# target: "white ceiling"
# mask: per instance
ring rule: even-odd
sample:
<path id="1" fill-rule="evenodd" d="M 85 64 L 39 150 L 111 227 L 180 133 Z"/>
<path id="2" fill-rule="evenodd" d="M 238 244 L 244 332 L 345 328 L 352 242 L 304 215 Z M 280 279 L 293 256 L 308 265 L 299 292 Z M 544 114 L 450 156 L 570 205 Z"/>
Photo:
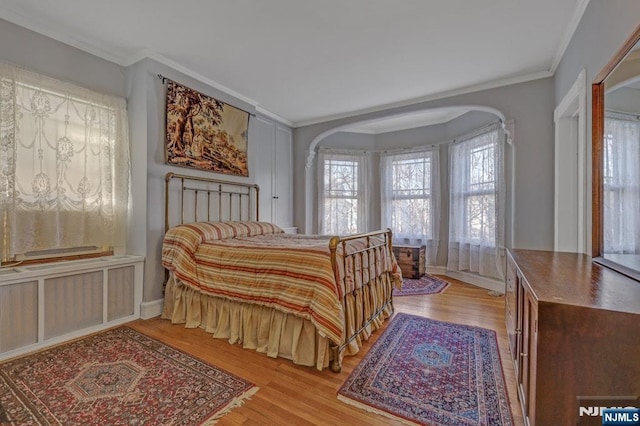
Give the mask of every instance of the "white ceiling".
<path id="1" fill-rule="evenodd" d="M 201 0 L 0 0 L 0 17 L 125 66 L 145 57 L 151 57 L 253 104 L 262 112 L 298 126 L 420 101 L 552 75 L 589 0 Z"/>

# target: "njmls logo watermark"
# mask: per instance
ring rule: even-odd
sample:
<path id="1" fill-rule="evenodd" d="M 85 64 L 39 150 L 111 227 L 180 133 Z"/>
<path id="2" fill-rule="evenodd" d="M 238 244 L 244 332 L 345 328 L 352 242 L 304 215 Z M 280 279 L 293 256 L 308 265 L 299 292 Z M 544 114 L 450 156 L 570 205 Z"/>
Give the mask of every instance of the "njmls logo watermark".
<path id="1" fill-rule="evenodd" d="M 637 396 L 581 396 L 577 398 L 578 400 L 578 411 L 577 424 L 581 426 L 640 426 L 640 398 Z"/>
<path id="2" fill-rule="evenodd" d="M 640 408 L 628 407 L 629 408 L 615 409 L 611 408 L 604 410 L 602 417 L 602 425 L 605 426 L 627 425 L 636 426 L 640 425 Z"/>

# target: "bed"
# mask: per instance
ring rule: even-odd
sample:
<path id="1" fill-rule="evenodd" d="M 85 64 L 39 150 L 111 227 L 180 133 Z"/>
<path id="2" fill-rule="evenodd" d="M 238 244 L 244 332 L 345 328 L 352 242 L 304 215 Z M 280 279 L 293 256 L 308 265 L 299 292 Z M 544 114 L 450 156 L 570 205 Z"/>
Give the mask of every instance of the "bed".
<path id="1" fill-rule="evenodd" d="M 392 289 L 402 284 L 401 273 L 392 251 L 390 229 L 344 237 L 288 234 L 275 224 L 259 221 L 259 189 L 257 185 L 203 178 L 169 173 L 166 177 L 165 204 L 165 232 L 162 248 L 162 263 L 167 273 L 162 317 L 188 328 L 201 327 L 214 336 L 272 356 L 290 359 L 296 364 L 315 367 L 320 370 L 329 367 L 336 372 L 340 372 L 343 356 L 356 354 L 365 340 L 393 313 Z"/>

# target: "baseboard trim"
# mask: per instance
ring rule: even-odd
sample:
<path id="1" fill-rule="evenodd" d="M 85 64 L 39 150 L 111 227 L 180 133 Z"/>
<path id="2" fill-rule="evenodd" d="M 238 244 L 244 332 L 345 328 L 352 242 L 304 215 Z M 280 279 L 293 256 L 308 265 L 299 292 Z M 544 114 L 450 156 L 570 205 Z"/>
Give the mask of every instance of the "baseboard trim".
<path id="1" fill-rule="evenodd" d="M 140 318 L 146 320 L 161 315 L 163 307 L 163 299 L 159 299 L 153 301 L 141 303 L 140 310 Z"/>
<path id="2" fill-rule="evenodd" d="M 467 283 L 472 285 L 502 294 L 505 294 L 505 283 L 501 281 L 476 275 L 471 273 L 447 270 L 445 266 L 426 266 L 426 272 L 430 274 L 447 276 Z"/>
<path id="3" fill-rule="evenodd" d="M 464 272 L 452 271 L 448 270 L 450 271 L 446 271 L 446 275 L 452 278 L 454 278 L 482 288 L 502 294 L 506 293 L 505 292 L 505 282 L 497 280 L 480 276 L 473 274 Z"/>
<path id="4" fill-rule="evenodd" d="M 447 275 L 447 272 L 446 267 L 442 266 L 426 266 L 426 272 L 430 274 L 439 275 Z"/>

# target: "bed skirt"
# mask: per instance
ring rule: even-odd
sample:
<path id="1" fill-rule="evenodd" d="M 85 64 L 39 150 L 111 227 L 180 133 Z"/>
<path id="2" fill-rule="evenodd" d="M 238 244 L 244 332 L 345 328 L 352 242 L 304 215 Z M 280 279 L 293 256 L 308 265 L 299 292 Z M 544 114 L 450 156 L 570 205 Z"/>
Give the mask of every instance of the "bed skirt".
<path id="1" fill-rule="evenodd" d="M 184 324 L 185 328 L 202 328 L 216 338 L 226 339 L 231 344 L 242 344 L 243 348 L 255 350 L 273 358 L 279 357 L 291 360 L 295 365 L 314 366 L 319 370 L 326 368 L 331 360 L 330 341 L 319 333 L 311 321 L 270 307 L 245 303 L 207 295 L 183 284 L 171 274 L 166 286 L 162 318 L 170 320 L 174 324 Z M 345 328 L 348 335 L 352 335 L 356 324 L 364 317 L 368 317 L 382 305 L 385 295 L 393 289 L 389 276 L 383 276 L 370 286 L 350 294 L 345 297 L 347 307 Z M 339 357 L 356 355 L 364 342 L 393 312 L 393 307 L 389 304 L 371 321 L 370 325 L 351 341 L 341 353 Z"/>

